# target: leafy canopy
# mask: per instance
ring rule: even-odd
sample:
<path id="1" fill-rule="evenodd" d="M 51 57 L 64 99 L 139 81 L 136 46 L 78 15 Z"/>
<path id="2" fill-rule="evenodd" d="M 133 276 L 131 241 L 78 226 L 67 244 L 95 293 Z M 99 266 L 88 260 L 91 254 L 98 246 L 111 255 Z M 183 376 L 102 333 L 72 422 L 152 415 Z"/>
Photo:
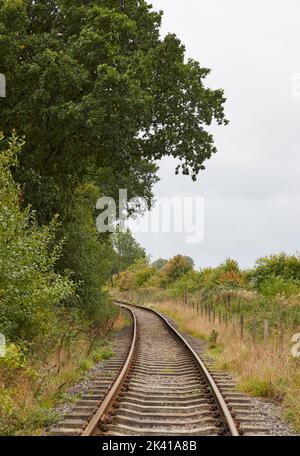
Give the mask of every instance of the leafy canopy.
<path id="1" fill-rule="evenodd" d="M 186 60 L 184 47 L 178 38 L 171 34 L 161 39 L 159 34 L 162 14 L 153 11 L 145 0 L 93 0 L 0 0 L 0 69 L 7 77 L 8 97 L 1 102 L 0 125 L 6 134 L 16 127 L 18 134 L 26 134 L 26 144 L 21 159 L 19 181 L 26 184 L 25 199 L 33 202 L 41 221 L 46 220 L 66 202 L 61 196 L 67 185 L 73 186 L 74 182 L 90 173 L 98 174 L 101 169 L 111 169 L 114 176 L 126 176 L 127 187 L 134 193 L 135 183 L 139 184 L 140 196 L 149 196 L 149 190 L 155 180 L 156 167 L 153 162 L 165 156 L 174 156 L 180 163 L 176 169 L 195 178 L 204 167 L 204 163 L 216 150 L 212 136 L 206 128 L 215 120 L 218 124 L 226 123 L 223 110 L 224 98 L 222 90 L 212 90 L 203 85 L 209 70 L 193 60 Z"/>

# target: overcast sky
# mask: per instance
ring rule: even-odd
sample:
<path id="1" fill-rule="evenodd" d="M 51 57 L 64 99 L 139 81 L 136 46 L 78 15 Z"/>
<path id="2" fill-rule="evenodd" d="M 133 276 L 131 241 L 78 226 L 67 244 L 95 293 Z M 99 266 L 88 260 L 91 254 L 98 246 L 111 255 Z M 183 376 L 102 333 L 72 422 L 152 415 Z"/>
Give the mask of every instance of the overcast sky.
<path id="1" fill-rule="evenodd" d="M 203 242 L 196 244 L 186 244 L 184 234 L 138 233 L 135 236 L 155 259 L 159 257 L 168 258 L 177 253 L 191 255 L 198 267 L 218 265 L 226 257 L 236 258 L 243 267 L 252 266 L 258 257 L 273 253 L 284 251 L 291 253 L 300 250 L 299 236 L 300 232 L 300 82 L 300 25 L 300 0 L 243 0 L 152 0 L 155 9 L 164 11 L 162 33 L 175 32 L 186 46 L 187 56 L 198 60 L 202 66 L 211 68 L 212 72 L 206 83 L 213 88 L 223 88 L 227 97 L 226 112 L 231 124 L 226 127 L 218 127 L 214 132 L 218 153 L 206 163 L 207 167 L 194 184 L 188 177 L 174 176 L 175 161 L 168 159 L 162 161 L 159 175 L 162 180 L 155 187 L 155 196 L 201 196 L 205 198 L 205 234 Z"/>

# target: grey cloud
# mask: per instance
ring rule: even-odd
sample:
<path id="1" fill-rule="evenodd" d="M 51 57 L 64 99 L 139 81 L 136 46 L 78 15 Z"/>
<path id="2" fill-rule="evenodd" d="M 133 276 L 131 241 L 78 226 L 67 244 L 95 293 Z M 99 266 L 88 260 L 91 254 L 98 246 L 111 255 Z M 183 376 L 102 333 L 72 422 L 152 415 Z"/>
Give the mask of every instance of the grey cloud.
<path id="1" fill-rule="evenodd" d="M 186 45 L 188 56 L 200 61 L 202 65 L 212 68 L 212 72 L 207 81 L 210 86 L 224 88 L 227 101 L 226 111 L 231 123 L 228 127 L 213 128 L 219 153 L 207 162 L 207 170 L 202 173 L 196 183 L 183 176 L 174 176 L 175 162 L 169 159 L 162 160 L 160 173 L 161 181 L 155 188 L 156 196 L 187 195 L 205 195 L 206 207 L 206 234 L 204 242 L 196 247 L 185 245 L 184 235 L 161 235 L 141 234 L 136 236 L 155 257 L 169 257 L 179 252 L 192 256 L 198 266 L 214 265 L 222 261 L 225 256 L 235 257 L 243 266 L 250 266 L 260 256 L 284 250 L 290 252 L 299 251 L 300 211 L 300 127 L 300 86 L 294 91 L 295 77 L 300 81 L 299 28 L 300 4 L 298 0 L 283 2 L 279 0 L 225 0 L 152 0 L 155 9 L 164 9 L 163 33 L 175 32 Z"/>

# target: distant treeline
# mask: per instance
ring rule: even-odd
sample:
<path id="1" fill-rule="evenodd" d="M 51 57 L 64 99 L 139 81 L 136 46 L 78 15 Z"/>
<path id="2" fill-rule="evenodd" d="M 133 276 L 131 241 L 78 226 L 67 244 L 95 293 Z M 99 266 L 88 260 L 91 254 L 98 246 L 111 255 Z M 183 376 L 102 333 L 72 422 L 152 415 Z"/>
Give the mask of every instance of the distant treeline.
<path id="1" fill-rule="evenodd" d="M 268 318 L 272 321 L 281 320 L 295 326 L 300 325 L 300 254 L 290 255 L 283 253 L 258 259 L 253 269 L 242 270 L 234 259 L 226 259 L 220 266 L 213 268 L 204 268 L 198 271 L 194 269 L 192 259 L 178 254 L 169 260 L 160 259 L 151 264 L 144 260 L 139 260 L 119 275 L 117 285 L 120 291 L 133 291 L 141 293 L 181 299 L 186 300 L 190 299 L 212 305 L 215 310 L 225 308 L 230 312 L 251 314 L 260 318 Z"/>

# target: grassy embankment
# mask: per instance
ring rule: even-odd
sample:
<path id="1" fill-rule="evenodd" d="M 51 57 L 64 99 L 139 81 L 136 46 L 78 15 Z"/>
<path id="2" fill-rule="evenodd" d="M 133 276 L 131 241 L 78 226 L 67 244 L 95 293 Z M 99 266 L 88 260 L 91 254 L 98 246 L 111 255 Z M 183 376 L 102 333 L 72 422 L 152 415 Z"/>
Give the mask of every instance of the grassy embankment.
<path id="1" fill-rule="evenodd" d="M 79 337 L 66 349 L 60 351 L 60 359 L 58 363 L 58 351 L 50 353 L 46 363 L 38 359 L 23 363 L 11 345 L 8 365 L 6 356 L 5 366 L 0 360 L 0 398 L 1 402 L 0 417 L 0 435 L 41 435 L 45 427 L 58 421 L 62 417 L 52 409 L 61 402 L 74 402 L 81 398 L 68 394 L 68 390 L 74 385 L 79 382 L 96 363 L 114 356 L 113 332 L 119 331 L 128 323 L 126 318 L 121 313 L 114 323 L 112 331 L 103 338 L 95 340 L 91 349 L 90 342 L 87 337 Z"/>

